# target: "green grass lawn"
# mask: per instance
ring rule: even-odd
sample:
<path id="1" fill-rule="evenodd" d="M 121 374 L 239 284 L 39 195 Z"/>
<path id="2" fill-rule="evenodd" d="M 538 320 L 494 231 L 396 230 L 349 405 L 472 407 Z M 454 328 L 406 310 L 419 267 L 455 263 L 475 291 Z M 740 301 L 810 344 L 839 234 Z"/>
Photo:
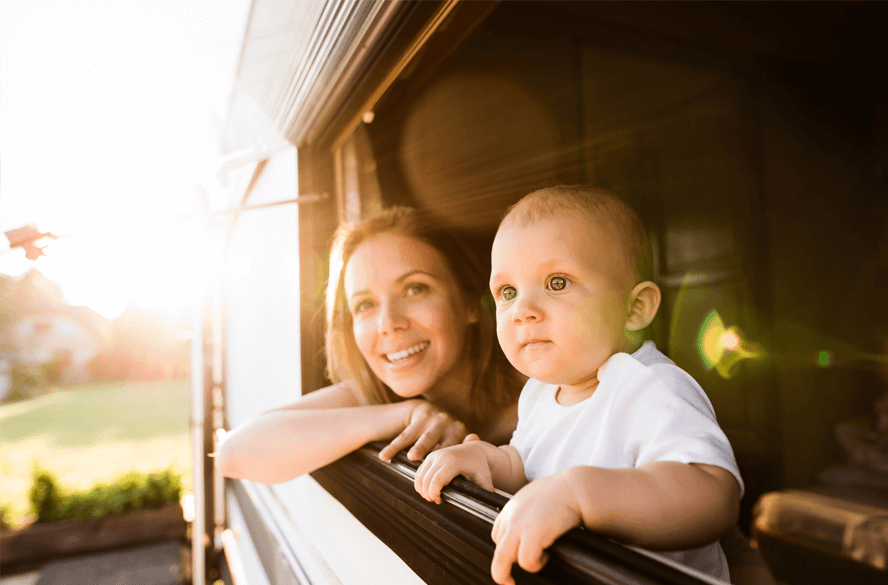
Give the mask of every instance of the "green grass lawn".
<path id="1" fill-rule="evenodd" d="M 36 463 L 55 474 L 64 487 L 87 489 L 98 483 L 107 482 L 130 470 L 150 471 L 172 467 L 183 474 L 183 490 L 191 492 L 191 461 L 189 428 L 190 408 L 189 379 L 149 382 L 126 382 L 70 386 L 29 401 L 0 405 L 0 505 L 8 506 L 14 519 L 28 512 L 27 492 L 30 486 L 32 470 Z"/>

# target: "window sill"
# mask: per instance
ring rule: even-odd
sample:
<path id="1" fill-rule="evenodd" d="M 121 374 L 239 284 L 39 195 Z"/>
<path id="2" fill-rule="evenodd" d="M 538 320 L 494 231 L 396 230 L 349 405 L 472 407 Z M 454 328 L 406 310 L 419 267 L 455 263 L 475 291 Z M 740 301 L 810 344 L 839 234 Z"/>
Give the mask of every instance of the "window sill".
<path id="1" fill-rule="evenodd" d="M 313 478 L 350 511 L 353 515 L 428 583 L 445 584 L 488 584 L 492 582 L 489 571 L 494 548 L 490 533 L 493 519 L 508 499 L 458 479 L 445 492 L 444 504 L 438 505 L 424 500 L 414 489 L 410 474 L 417 466 L 400 454 L 392 464 L 382 463 L 376 456 L 381 445 L 372 444 L 312 473 Z M 535 584 L 552 583 L 614 583 L 694 585 L 720 582 L 704 576 L 700 578 L 688 571 L 674 567 L 588 531 L 576 529 L 563 536 L 550 549 L 551 559 L 541 573 L 529 574 L 516 567 L 512 570 L 517 583 Z"/>

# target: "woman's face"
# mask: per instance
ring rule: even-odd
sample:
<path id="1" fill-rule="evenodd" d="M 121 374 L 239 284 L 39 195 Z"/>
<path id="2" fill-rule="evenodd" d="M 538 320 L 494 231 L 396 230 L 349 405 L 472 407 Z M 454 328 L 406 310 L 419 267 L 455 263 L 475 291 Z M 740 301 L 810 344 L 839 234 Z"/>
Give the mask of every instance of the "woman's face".
<path id="1" fill-rule="evenodd" d="M 409 398 L 427 394 L 445 379 L 468 379 L 468 364 L 461 358 L 468 324 L 477 322 L 477 314 L 467 311 L 456 283 L 441 254 L 426 243 L 394 233 L 383 233 L 367 239 L 358 246 L 346 266 L 344 274 L 344 289 L 346 301 L 353 319 L 353 331 L 358 348 L 377 377 L 401 397 Z"/>

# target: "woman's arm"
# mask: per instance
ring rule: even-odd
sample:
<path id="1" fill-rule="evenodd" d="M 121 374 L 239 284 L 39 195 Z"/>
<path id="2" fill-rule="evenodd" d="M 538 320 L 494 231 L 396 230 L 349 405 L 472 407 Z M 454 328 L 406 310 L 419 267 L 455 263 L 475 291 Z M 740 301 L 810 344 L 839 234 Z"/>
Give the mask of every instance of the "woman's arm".
<path id="1" fill-rule="evenodd" d="M 413 445 L 409 453 L 410 459 L 420 459 L 437 446 L 458 444 L 466 434 L 466 427 L 437 405 L 422 399 L 413 399 L 386 405 L 361 405 L 344 382 L 311 393 L 284 407 L 259 414 L 227 433 L 216 452 L 216 466 L 224 476 L 268 483 L 280 483 L 328 464 L 371 441 L 391 439 L 397 435 L 392 444 L 379 454 L 386 461 L 402 448 Z"/>
<path id="2" fill-rule="evenodd" d="M 326 465 L 355 450 L 370 441 L 389 439 L 404 429 L 414 406 L 410 401 L 383 405 L 361 406 L 346 384 L 337 384 L 311 393 L 287 406 L 256 415 L 227 433 L 217 450 L 215 464 L 222 474 L 228 477 L 247 479 L 269 484 L 283 482 Z"/>

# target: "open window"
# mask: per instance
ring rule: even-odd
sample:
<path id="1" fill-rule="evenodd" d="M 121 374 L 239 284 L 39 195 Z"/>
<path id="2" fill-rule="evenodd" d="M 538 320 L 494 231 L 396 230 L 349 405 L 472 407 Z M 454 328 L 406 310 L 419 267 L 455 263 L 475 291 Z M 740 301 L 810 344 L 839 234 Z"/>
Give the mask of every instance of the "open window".
<path id="1" fill-rule="evenodd" d="M 225 234 L 226 262 L 211 343 L 218 369 L 206 377 L 207 421 L 230 428 L 250 415 L 290 401 L 295 393 L 323 387 L 323 296 L 330 237 L 339 221 L 361 218 L 385 205 L 400 204 L 428 208 L 475 246 L 484 260 L 504 209 L 532 190 L 554 184 L 596 183 L 626 198 L 639 212 L 653 239 L 657 278 L 665 297 L 653 334 L 658 346 L 701 382 L 736 453 L 747 486 L 740 523 L 748 531 L 757 499 L 767 491 L 810 483 L 836 453 L 833 426 L 841 417 L 862 412 L 878 392 L 871 367 L 824 368 L 815 358 L 825 345 L 868 324 L 844 287 L 873 259 L 872 244 L 884 213 L 884 177 L 876 174 L 887 130 L 871 120 L 887 107 L 885 86 L 859 65 L 875 46 L 875 26 L 885 9 L 808 5 L 803 16 L 793 7 L 659 3 L 391 1 L 299 2 L 254 0 L 225 136 L 232 155 L 227 173 L 231 207 L 244 207 Z M 438 507 L 418 499 L 404 470 L 375 461 L 371 451 L 360 451 L 308 476 L 275 487 L 234 481 L 208 488 L 207 533 L 220 547 L 219 531 L 231 527 L 250 583 L 464 583 L 489 582 L 489 515 L 497 506 L 461 489 L 451 504 Z M 546 573 L 522 576 L 525 582 L 699 582 L 696 576 L 582 532 L 564 540 Z"/>

